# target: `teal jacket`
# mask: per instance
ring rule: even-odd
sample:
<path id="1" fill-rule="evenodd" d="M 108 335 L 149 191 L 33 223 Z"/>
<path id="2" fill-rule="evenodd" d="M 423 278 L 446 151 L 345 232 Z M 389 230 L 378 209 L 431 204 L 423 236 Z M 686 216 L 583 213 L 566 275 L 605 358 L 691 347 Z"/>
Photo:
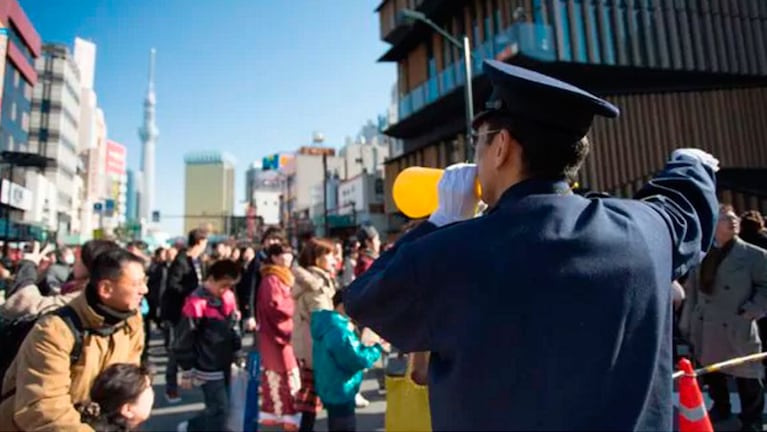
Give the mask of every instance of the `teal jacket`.
<path id="1" fill-rule="evenodd" d="M 335 311 L 327 310 L 315 310 L 311 316 L 311 334 L 313 341 L 312 349 L 315 387 L 317 393 L 324 404 L 329 405 L 340 405 L 353 402 L 363 380 L 363 370 L 371 367 L 381 354 L 381 349 L 380 345 L 369 347 L 362 344 L 356 334 L 349 326 L 349 319 Z"/>

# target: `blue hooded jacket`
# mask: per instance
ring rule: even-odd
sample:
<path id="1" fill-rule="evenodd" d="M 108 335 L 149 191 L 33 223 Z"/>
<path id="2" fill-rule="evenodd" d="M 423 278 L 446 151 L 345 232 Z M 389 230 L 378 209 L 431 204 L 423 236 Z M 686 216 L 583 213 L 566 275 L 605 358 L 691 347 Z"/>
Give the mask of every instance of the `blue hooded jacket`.
<path id="1" fill-rule="evenodd" d="M 315 388 L 323 403 L 327 405 L 343 405 L 354 401 L 355 396 L 359 390 L 363 377 L 363 370 L 371 367 L 381 354 L 381 349 L 380 345 L 369 347 L 362 344 L 358 337 L 350 327 L 350 322 L 348 318 L 334 311 L 326 310 L 315 310 L 311 316 L 311 334 L 313 341 L 312 353 L 313 357 Z"/>

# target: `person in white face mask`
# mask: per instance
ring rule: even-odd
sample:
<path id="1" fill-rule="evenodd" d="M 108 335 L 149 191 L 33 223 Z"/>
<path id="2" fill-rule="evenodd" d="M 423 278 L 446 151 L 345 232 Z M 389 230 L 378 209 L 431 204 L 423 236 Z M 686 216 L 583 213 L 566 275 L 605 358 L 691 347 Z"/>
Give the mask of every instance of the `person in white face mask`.
<path id="1" fill-rule="evenodd" d="M 61 246 L 55 253 L 55 261 L 46 271 L 42 282 L 40 288 L 43 295 L 52 295 L 59 294 L 61 290 L 61 286 L 72 278 L 73 267 L 75 260 L 74 251 L 67 246 Z"/>

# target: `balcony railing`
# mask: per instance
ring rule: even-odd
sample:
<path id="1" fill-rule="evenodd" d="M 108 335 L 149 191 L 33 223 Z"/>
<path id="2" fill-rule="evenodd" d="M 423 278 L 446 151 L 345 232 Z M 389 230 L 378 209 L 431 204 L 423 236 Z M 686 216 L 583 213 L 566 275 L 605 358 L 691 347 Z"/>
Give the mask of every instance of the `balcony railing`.
<path id="1" fill-rule="evenodd" d="M 489 58 L 504 59 L 518 52 L 522 52 L 529 56 L 545 61 L 555 60 L 556 56 L 552 39 L 553 35 L 551 28 L 540 24 L 519 23 L 512 26 L 499 33 L 473 50 L 472 73 L 475 77 L 483 74 L 482 67 L 483 61 Z M 401 98 L 399 102 L 399 119 L 406 118 L 465 84 L 464 58 L 460 57 L 437 74 Z"/>

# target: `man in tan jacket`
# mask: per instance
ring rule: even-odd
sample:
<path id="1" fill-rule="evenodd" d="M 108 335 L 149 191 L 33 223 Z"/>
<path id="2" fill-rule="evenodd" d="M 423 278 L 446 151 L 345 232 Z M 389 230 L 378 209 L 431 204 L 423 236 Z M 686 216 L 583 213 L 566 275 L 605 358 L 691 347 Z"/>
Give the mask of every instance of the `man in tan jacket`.
<path id="1" fill-rule="evenodd" d="M 42 317 L 27 336 L 3 381 L 0 408 L 0 431 L 93 431 L 90 427 L 81 423 L 79 414 L 74 407 L 75 403 L 86 400 L 94 380 L 103 369 L 114 363 L 139 363 L 144 341 L 142 320 L 138 310 L 141 300 L 147 291 L 143 260 L 121 248 L 105 252 L 96 258 L 89 283 L 83 293 L 70 303 L 84 330 L 81 353 L 73 365 L 69 359 L 75 347 L 75 336 L 63 319 L 55 314 Z"/>

